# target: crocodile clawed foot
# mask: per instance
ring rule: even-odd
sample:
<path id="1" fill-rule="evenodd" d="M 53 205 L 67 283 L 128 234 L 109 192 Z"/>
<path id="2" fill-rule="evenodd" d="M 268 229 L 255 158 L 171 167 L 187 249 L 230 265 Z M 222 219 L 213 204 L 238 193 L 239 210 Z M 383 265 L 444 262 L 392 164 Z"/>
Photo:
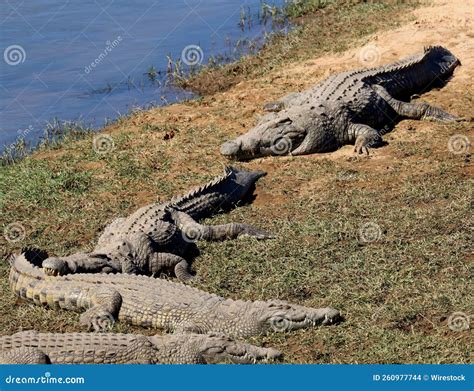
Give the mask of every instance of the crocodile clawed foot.
<path id="1" fill-rule="evenodd" d="M 277 237 L 276 236 L 264 230 L 259 229 L 254 227 L 248 226 L 248 227 L 240 236 L 239 234 L 239 239 L 247 237 L 252 237 L 257 239 L 258 240 L 274 239 Z"/>
<path id="2" fill-rule="evenodd" d="M 108 312 L 100 310 L 96 311 L 92 310 L 87 311 L 81 315 L 80 320 L 80 324 L 84 326 L 89 330 L 93 330 L 97 332 L 105 332 L 110 330 L 115 322 L 113 315 Z"/>
<path id="3" fill-rule="evenodd" d="M 474 117 L 457 117 L 455 120 L 455 121 L 460 122 L 474 122 Z"/>
<path id="4" fill-rule="evenodd" d="M 353 151 L 359 155 L 364 154 L 362 155 L 369 156 L 369 148 L 367 146 L 363 145 L 357 145 L 357 143 Z"/>
<path id="5" fill-rule="evenodd" d="M 444 122 L 448 122 L 446 123 L 453 122 L 470 122 L 468 118 L 460 117 L 455 116 L 448 113 L 442 113 L 444 114 L 433 115 L 433 116 L 428 114 L 422 118 L 428 121 L 439 122 L 437 121 Z"/>

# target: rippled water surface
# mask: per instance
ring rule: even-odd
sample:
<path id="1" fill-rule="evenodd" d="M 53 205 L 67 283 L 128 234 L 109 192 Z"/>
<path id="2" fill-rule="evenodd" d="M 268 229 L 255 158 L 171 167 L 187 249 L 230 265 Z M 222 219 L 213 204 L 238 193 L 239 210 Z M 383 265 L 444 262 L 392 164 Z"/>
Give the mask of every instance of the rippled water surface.
<path id="1" fill-rule="evenodd" d="M 237 1 L 233 0 L 181 0 L 173 1 L 129 0 L 107 0 L 62 1 L 56 0 L 26 1 L 0 0 L 0 43 L 3 56 L 0 60 L 0 149 L 14 142 L 21 136 L 34 144 L 43 133 L 46 123 L 56 118 L 63 120 L 78 120 L 96 127 L 103 125 L 106 118 L 112 119 L 136 106 L 173 102 L 189 95 L 170 86 L 165 77 L 169 56 L 175 61 L 180 59 L 191 64 L 199 61 L 205 64 L 210 57 L 225 54 L 235 58 L 241 52 L 235 48 L 244 40 L 256 40 L 272 27 L 258 21 L 262 5 L 260 0 Z M 273 0 L 266 3 L 281 5 L 283 1 Z"/>

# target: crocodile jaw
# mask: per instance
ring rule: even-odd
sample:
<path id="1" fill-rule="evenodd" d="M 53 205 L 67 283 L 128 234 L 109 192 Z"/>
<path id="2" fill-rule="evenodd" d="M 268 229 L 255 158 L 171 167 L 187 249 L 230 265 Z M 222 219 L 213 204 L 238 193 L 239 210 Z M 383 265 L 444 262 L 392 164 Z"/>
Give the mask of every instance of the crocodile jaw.
<path id="1" fill-rule="evenodd" d="M 293 120 L 295 109 L 290 110 L 286 110 L 278 114 L 276 118 L 272 118 L 267 121 L 257 125 L 246 133 L 231 141 L 226 142 L 221 146 L 220 153 L 228 159 L 233 160 L 244 161 L 266 156 L 281 156 L 288 155 L 300 145 L 306 134 L 306 130 L 301 125 L 299 120 Z"/>
<path id="2" fill-rule="evenodd" d="M 281 352 L 272 348 L 262 348 L 246 343 L 234 340 L 222 334 L 216 333 L 207 336 L 203 342 L 201 348 L 202 349 L 201 354 L 207 363 L 230 362 L 240 364 L 265 363 L 279 360 L 282 356 Z"/>

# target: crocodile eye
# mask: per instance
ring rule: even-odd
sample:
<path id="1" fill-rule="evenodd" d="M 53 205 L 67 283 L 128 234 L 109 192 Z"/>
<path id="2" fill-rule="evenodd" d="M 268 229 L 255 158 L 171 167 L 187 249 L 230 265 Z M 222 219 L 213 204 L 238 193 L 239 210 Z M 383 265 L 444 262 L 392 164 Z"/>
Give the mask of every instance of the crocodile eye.
<path id="1" fill-rule="evenodd" d="M 280 318 L 281 319 L 277 319 L 274 321 L 274 325 L 278 327 L 282 327 L 286 324 L 285 323 L 284 319 Z"/>
<path id="2" fill-rule="evenodd" d="M 289 330 L 290 322 L 290 321 L 285 318 L 281 317 L 274 317 L 270 319 L 270 325 L 273 330 L 277 332 L 284 332 Z"/>

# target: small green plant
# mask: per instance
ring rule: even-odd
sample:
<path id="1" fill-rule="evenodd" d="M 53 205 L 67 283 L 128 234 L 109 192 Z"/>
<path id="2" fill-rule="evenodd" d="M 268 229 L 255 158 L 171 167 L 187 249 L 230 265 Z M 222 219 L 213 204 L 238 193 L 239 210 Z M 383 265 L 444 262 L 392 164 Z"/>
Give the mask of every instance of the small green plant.
<path id="1" fill-rule="evenodd" d="M 66 141 L 70 141 L 82 139 L 94 130 L 90 127 L 86 126 L 82 121 L 63 121 L 55 118 L 50 122 L 48 122 L 44 130 L 43 135 L 39 144 L 38 147 L 42 148 L 49 147 L 57 147 Z"/>
<path id="2" fill-rule="evenodd" d="M 153 65 L 147 70 L 146 74 L 151 82 L 153 83 L 155 82 L 158 75 L 158 72 L 154 66 Z"/>
<path id="3" fill-rule="evenodd" d="M 269 4 L 262 1 L 261 3 L 259 19 L 261 24 L 265 24 L 271 20 L 272 20 L 282 15 L 282 8 L 275 6 Z"/>
<path id="4" fill-rule="evenodd" d="M 185 76 L 185 72 L 184 72 L 181 59 L 174 61 L 171 55 L 167 55 L 167 74 L 169 78 L 176 81 L 176 80 L 183 79 Z M 190 70 L 192 71 L 193 67 L 194 66 L 190 66 Z"/>
<path id="5" fill-rule="evenodd" d="M 62 121 L 56 118 L 53 119 L 53 120 L 47 123 L 43 131 L 43 134 L 38 143 L 32 146 L 26 141 L 24 137 L 19 137 L 16 142 L 13 143 L 6 147 L 0 157 L 0 166 L 9 166 L 22 160 L 34 151 L 49 148 L 56 148 L 66 142 L 82 139 L 92 132 L 92 128 L 85 126 L 81 121 Z"/>
<path id="6" fill-rule="evenodd" d="M 250 7 L 244 7 L 242 6 L 240 10 L 240 15 L 238 25 L 243 33 L 244 30 L 245 32 L 245 28 L 251 29 L 253 25 L 252 13 L 251 12 Z"/>
<path id="7" fill-rule="evenodd" d="M 26 142 L 24 138 L 20 137 L 17 141 L 13 143 L 8 146 L 6 146 L 0 158 L 0 166 L 4 166 L 13 164 L 18 161 L 22 160 L 24 158 L 28 155 L 28 147 Z"/>
<path id="8" fill-rule="evenodd" d="M 285 5 L 283 8 L 283 13 L 289 18 L 297 18 L 325 7 L 331 3 L 331 0 L 287 0 Z"/>
<path id="9" fill-rule="evenodd" d="M 243 30 L 244 32 L 245 26 L 246 16 L 245 9 L 244 7 L 241 7 L 240 12 L 240 16 L 238 24 L 242 32 Z"/>

